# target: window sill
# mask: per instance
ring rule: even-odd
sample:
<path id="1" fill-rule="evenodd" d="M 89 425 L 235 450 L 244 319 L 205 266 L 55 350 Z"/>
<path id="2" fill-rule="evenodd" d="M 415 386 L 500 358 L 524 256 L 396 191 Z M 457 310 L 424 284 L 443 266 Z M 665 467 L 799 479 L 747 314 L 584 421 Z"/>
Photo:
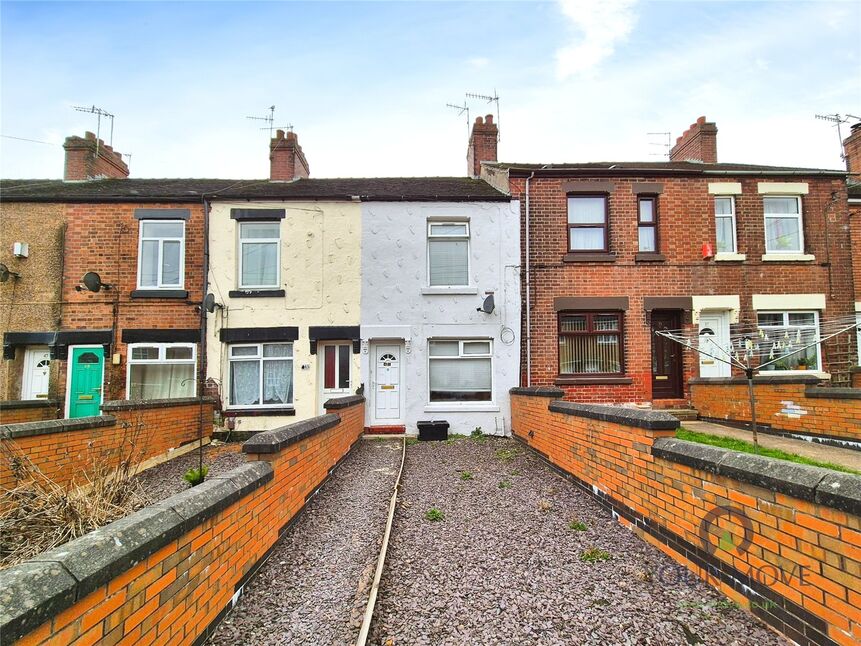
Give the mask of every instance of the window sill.
<path id="1" fill-rule="evenodd" d="M 423 287 L 420 292 L 424 295 L 474 295 L 478 293 L 478 287 Z"/>
<path id="2" fill-rule="evenodd" d="M 665 262 L 666 258 L 663 254 L 652 252 L 638 252 L 635 256 L 635 262 Z"/>
<path id="3" fill-rule="evenodd" d="M 491 403 L 483 404 L 466 402 L 461 404 L 453 403 L 426 404 L 423 411 L 425 413 L 437 413 L 450 412 L 454 413 L 475 412 L 499 412 L 500 408 L 496 405 Z"/>
<path id="4" fill-rule="evenodd" d="M 720 252 L 715 254 L 714 259 L 717 262 L 740 262 L 746 260 L 746 254 L 742 254 L 729 252 Z"/>
<path id="5" fill-rule="evenodd" d="M 789 253 L 767 253 L 761 256 L 761 260 L 764 262 L 804 262 L 815 261 L 815 255 L 811 254 Z"/>
<path id="6" fill-rule="evenodd" d="M 137 289 L 132 291 L 130 295 L 132 299 L 141 298 L 172 299 L 188 299 L 188 291 L 180 289 Z"/>
<path id="7" fill-rule="evenodd" d="M 229 291 L 229 298 L 252 298 L 275 297 L 284 297 L 286 294 L 285 290 L 281 289 L 242 289 L 238 290 L 233 290 Z"/>
<path id="8" fill-rule="evenodd" d="M 567 263 L 588 262 L 615 262 L 616 258 L 615 253 L 579 253 L 569 252 L 563 256 L 562 261 Z"/>
<path id="9" fill-rule="evenodd" d="M 597 376 L 593 377 L 587 376 L 560 376 L 554 381 L 554 385 L 629 385 L 633 383 L 633 379 L 629 377 L 625 377 L 621 376 L 617 377 L 609 376 L 603 377 Z"/>
<path id="10" fill-rule="evenodd" d="M 294 408 L 290 407 L 277 407 L 273 408 L 227 408 L 222 411 L 223 417 L 235 417 L 239 416 L 246 417 L 277 416 L 295 416 L 296 412 Z"/>

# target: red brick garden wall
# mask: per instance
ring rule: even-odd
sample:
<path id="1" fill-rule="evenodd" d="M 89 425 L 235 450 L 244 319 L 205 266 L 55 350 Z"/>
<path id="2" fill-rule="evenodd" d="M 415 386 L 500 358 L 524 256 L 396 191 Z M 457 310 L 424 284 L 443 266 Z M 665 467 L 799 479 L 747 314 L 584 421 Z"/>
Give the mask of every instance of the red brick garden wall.
<path id="1" fill-rule="evenodd" d="M 816 380 L 788 379 L 771 381 L 754 381 L 754 388 L 758 426 L 765 425 L 776 431 L 800 432 L 850 440 L 861 441 L 861 391 L 851 389 L 814 387 Z M 691 385 L 691 396 L 692 404 L 703 418 L 747 424 L 751 423 L 751 414 L 747 382 L 743 379 L 717 381 L 694 380 Z"/>
<path id="2" fill-rule="evenodd" d="M 618 513 L 621 522 L 745 608 L 799 643 L 824 643 L 825 636 L 841 644 L 857 644 L 861 638 L 861 516 L 780 492 L 781 486 L 758 486 L 711 471 L 653 455 L 656 444 L 700 446 L 672 439 L 674 429 L 650 430 L 627 423 L 549 410 L 550 397 L 512 395 L 512 428 L 515 436 L 542 454 L 549 462 L 573 476 L 582 485 Z M 705 517 L 718 507 L 733 507 L 746 515 L 749 523 L 749 547 L 730 551 L 718 547 L 720 537 L 730 533 L 733 545 L 741 545 L 745 535 L 740 518 L 729 516 L 708 522 Z M 792 469 L 818 477 L 851 479 L 857 477 L 793 465 Z M 673 425 L 665 414 L 636 412 L 632 414 L 665 419 L 660 425 Z M 706 455 L 744 455 L 705 446 Z M 592 407 L 628 413 L 620 407 Z M 579 407 L 559 401 L 554 407 Z M 705 522 L 705 541 L 700 533 Z"/>
<path id="3" fill-rule="evenodd" d="M 105 402 L 104 409 L 105 415 L 98 417 L 56 420 L 23 424 L 10 424 L 0 428 L 0 437 L 5 449 L 0 466 L 0 488 L 14 486 L 15 477 L 9 457 L 14 454 L 22 454 L 47 477 L 62 486 L 75 482 L 82 483 L 95 469 L 104 467 L 115 468 L 121 459 L 128 459 L 136 464 L 197 440 L 200 422 L 204 439 L 212 434 L 213 402 L 210 398 L 200 399 L 192 398 L 185 400 L 164 400 L 145 402 Z"/>
<path id="4" fill-rule="evenodd" d="M 62 416 L 62 404 L 55 400 L 38 400 L 38 405 L 31 405 L 30 401 L 18 401 L 0 402 L 0 424 L 11 424 L 55 419 Z"/>
<path id="5" fill-rule="evenodd" d="M 108 534 L 115 525 L 147 522 L 146 515 L 192 508 L 196 513 L 188 519 L 176 518 L 148 547 L 148 554 L 120 574 L 103 577 L 97 584 L 76 583 L 78 600 L 27 631 L 18 644 L 55 644 L 128 643 L 140 646 L 148 644 L 189 644 L 201 642 L 231 606 L 235 593 L 252 576 L 286 527 L 361 435 L 364 416 L 362 398 L 348 398 L 355 401 L 330 409 L 330 414 L 257 435 L 243 446 L 250 463 L 104 528 Z M 62 559 L 76 551 L 75 545 L 87 537 L 64 546 Z M 18 624 L 32 623 L 32 616 L 24 616 Z M 39 560 L 50 561 L 53 553 L 45 553 Z M 8 569 L 0 574 L 0 582 L 11 574 Z"/>

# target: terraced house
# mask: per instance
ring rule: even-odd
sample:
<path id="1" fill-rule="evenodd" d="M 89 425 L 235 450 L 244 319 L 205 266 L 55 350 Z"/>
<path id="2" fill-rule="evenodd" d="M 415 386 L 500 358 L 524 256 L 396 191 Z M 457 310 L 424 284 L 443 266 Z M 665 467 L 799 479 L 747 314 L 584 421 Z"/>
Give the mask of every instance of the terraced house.
<path id="1" fill-rule="evenodd" d="M 30 401 L 44 399 L 54 409 L 44 416 L 82 417 L 99 414 L 102 402 L 109 399 L 153 399 L 193 395 L 196 391 L 200 329 L 199 305 L 203 291 L 202 266 L 195 261 L 203 252 L 203 207 L 200 193 L 190 191 L 183 183 L 127 179 L 128 169 L 121 156 L 91 133 L 66 139 L 65 180 L 5 180 L 1 186 L 5 236 L 16 233 L 15 248 L 28 250 L 15 263 L 17 276 L 2 286 L 17 324 L 4 332 L 4 393 L 8 399 Z M 41 313 L 21 320 L 22 312 Z"/>
<path id="2" fill-rule="evenodd" d="M 600 402 L 650 402 L 659 407 L 683 407 L 688 398 L 687 380 L 694 377 L 717 378 L 731 376 L 728 364 L 696 355 L 654 333 L 663 329 L 699 330 L 720 347 L 726 347 L 731 325 L 740 322 L 786 334 L 818 329 L 823 321 L 849 318 L 855 310 L 845 176 L 842 171 L 721 163 L 717 162 L 717 126 L 701 117 L 678 139 L 668 162 L 610 162 L 539 164 L 499 163 L 483 159 L 480 176 L 520 201 L 524 267 L 523 383 L 534 385 L 562 386 L 567 399 Z M 855 356 L 855 341 L 844 336 L 839 340 L 786 356 L 768 367 L 769 374 L 814 374 L 846 385 Z"/>

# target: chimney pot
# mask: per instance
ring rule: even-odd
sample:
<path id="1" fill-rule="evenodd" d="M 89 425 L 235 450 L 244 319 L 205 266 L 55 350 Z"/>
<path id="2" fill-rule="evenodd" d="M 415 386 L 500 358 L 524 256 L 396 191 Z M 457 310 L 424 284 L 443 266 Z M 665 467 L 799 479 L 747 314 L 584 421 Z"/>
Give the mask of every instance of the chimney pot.
<path id="1" fill-rule="evenodd" d="M 849 136 L 843 141 L 844 155 L 847 172 L 851 175 L 847 180 L 853 183 L 861 182 L 861 121 L 851 127 Z"/>
<path id="2" fill-rule="evenodd" d="M 278 129 L 276 132 L 276 138 L 279 139 L 283 139 L 285 134 L 284 130 Z"/>
<path id="3" fill-rule="evenodd" d="M 493 114 L 489 114 L 485 116 L 485 123 L 488 125 L 493 125 Z"/>

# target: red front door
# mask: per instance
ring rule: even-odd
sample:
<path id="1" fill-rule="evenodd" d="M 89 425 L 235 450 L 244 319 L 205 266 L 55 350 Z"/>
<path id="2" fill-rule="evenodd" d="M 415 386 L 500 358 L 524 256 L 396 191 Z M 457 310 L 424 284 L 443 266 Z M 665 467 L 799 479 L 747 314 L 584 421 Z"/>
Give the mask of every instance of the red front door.
<path id="1" fill-rule="evenodd" d="M 681 312 L 674 310 L 654 310 L 651 315 L 652 361 L 652 399 L 679 399 L 683 397 L 683 379 L 682 346 L 677 343 L 655 333 L 659 330 L 678 330 L 682 328 Z"/>

